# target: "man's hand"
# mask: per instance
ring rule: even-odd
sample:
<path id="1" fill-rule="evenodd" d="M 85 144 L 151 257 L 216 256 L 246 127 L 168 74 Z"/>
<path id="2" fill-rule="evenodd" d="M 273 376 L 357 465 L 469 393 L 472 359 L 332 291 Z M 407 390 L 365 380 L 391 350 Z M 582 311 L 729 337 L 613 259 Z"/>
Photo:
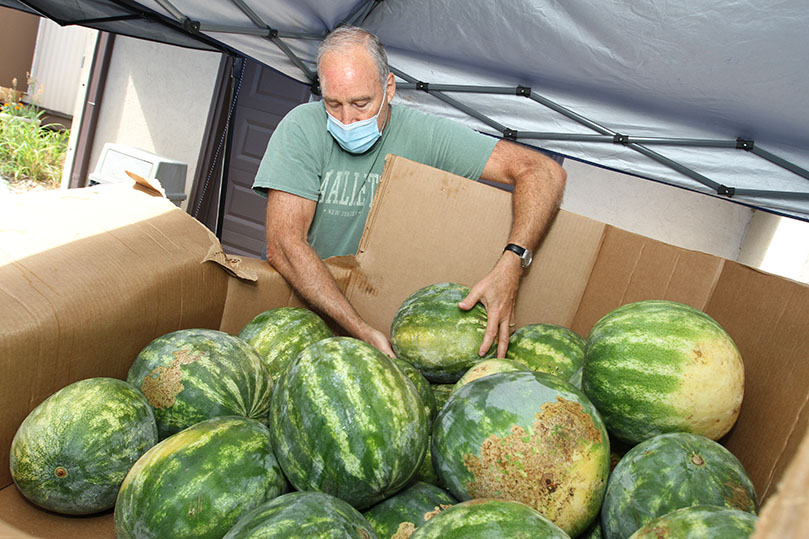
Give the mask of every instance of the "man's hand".
<path id="1" fill-rule="evenodd" d="M 459 304 L 460 308 L 467 311 L 473 308 L 477 302 L 481 302 L 486 309 L 488 318 L 484 339 L 478 352 L 481 357 L 487 353 L 497 338 L 497 357 L 505 357 L 507 351 L 514 313 L 514 307 L 522 270 L 519 257 L 510 252 L 505 252 L 490 273 L 472 287 L 469 294 Z"/>
<path id="2" fill-rule="evenodd" d="M 373 346 L 389 357 L 394 358 L 395 354 L 392 348 L 390 341 L 386 335 L 380 331 L 368 326 L 367 330 L 362 333 L 360 338 Z"/>

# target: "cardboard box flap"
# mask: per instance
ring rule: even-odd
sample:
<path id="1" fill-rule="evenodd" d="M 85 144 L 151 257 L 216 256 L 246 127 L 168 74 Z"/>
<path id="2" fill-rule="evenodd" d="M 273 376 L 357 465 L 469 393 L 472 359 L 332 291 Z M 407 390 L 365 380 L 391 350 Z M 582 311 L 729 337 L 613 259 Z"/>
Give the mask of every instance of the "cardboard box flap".
<path id="1" fill-rule="evenodd" d="M 712 293 L 724 263 L 724 259 L 700 252 L 683 249 L 611 226 L 607 226 L 601 246 L 573 325 L 573 330 L 586 337 L 592 325 L 609 312 L 623 304 L 650 299 L 663 299 L 681 302 L 703 310 Z"/>
<path id="2" fill-rule="evenodd" d="M 256 276 L 252 279 L 232 278 L 228 280 L 228 289 L 219 330 L 236 335 L 251 320 L 257 315 L 269 309 L 286 306 L 291 306 L 311 308 L 291 288 L 282 276 L 269 265 L 266 261 L 252 258 L 241 259 L 242 270 Z M 328 258 L 325 263 L 341 290 L 345 290 L 352 273 L 357 266 L 357 262 L 354 256 Z M 328 317 L 323 317 L 337 334 L 339 330 Z"/>
<path id="3" fill-rule="evenodd" d="M 739 458 L 751 477 L 761 498 L 765 498 L 771 493 L 806 433 L 809 420 L 809 370 L 807 366 L 807 337 L 809 333 L 809 287 L 727 260 L 714 292 L 705 308 L 730 334 L 738 346 L 745 364 L 745 394 L 738 422 L 722 442 Z"/>
<path id="4" fill-rule="evenodd" d="M 17 427 L 30 410 L 50 394 L 76 380 L 97 376 L 124 378 L 137 353 L 155 337 L 184 327 L 219 327 L 225 297 L 227 276 L 218 266 L 201 263 L 212 242 L 206 228 L 165 199 L 149 197 L 133 190 L 103 187 L 12 196 L 0 216 L 0 321 L 4 336 L 0 341 L 0 377 L 6 385 L 0 396 L 0 447 L 3 451 L 0 466 L 0 487 L 9 484 L 8 449 Z"/>
<path id="5" fill-rule="evenodd" d="M 471 286 L 484 277 L 500 257 L 511 227 L 511 193 L 397 156 L 388 156 L 384 174 L 377 190 L 357 256 L 360 266 L 352 275 L 346 295 L 369 324 L 388 334 L 394 314 L 406 297 L 423 286 L 440 282 L 455 282 Z M 542 322 L 570 325 L 595 260 L 604 224 L 560 211 L 534 258 L 534 262 L 524 276 L 515 312 L 517 325 Z"/>

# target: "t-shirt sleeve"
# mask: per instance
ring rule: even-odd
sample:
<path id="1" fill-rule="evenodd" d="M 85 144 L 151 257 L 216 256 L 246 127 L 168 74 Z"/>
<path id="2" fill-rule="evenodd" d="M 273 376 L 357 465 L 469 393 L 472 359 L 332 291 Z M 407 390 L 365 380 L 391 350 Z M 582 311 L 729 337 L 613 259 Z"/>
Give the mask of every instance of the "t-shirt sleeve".
<path id="1" fill-rule="evenodd" d="M 312 140 L 311 134 L 306 137 L 305 126 L 308 122 L 303 108 L 298 107 L 285 116 L 278 125 L 271 137 L 253 183 L 253 190 L 266 197 L 268 189 L 280 190 L 312 200 L 318 200 L 320 188 L 320 166 L 316 142 Z"/>
<path id="2" fill-rule="evenodd" d="M 475 131 L 469 127 L 456 121 L 441 117 L 433 116 L 432 133 L 423 139 L 429 142 L 435 162 L 430 164 L 436 167 L 470 179 L 479 179 L 490 156 L 499 139 Z"/>

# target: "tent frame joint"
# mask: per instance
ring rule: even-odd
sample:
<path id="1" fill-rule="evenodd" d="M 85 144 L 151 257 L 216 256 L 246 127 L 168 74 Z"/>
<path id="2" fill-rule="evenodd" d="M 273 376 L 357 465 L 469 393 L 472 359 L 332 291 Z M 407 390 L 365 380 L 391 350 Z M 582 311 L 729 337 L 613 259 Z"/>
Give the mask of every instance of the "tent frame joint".
<path id="1" fill-rule="evenodd" d="M 201 26 L 200 21 L 194 21 L 187 17 L 183 19 L 182 24 L 183 30 L 192 34 L 199 34 Z"/>
<path id="2" fill-rule="evenodd" d="M 622 134 L 620 133 L 616 133 L 613 137 L 613 143 L 617 144 L 621 144 L 625 146 L 627 146 L 630 142 L 629 138 L 630 139 L 629 135 Z"/>
<path id="3" fill-rule="evenodd" d="M 720 184 L 717 188 L 716 190 L 719 195 L 727 196 L 729 198 L 733 197 L 735 193 L 735 188 L 733 187 L 729 187 Z"/>
<path id="4" fill-rule="evenodd" d="M 503 138 L 509 140 L 516 141 L 518 137 L 518 131 L 510 128 L 506 128 L 502 131 L 503 135 Z"/>
<path id="5" fill-rule="evenodd" d="M 530 97 L 531 95 L 531 88 L 526 86 L 518 85 L 516 88 L 516 96 Z"/>
<path id="6" fill-rule="evenodd" d="M 416 84 L 416 89 L 419 90 L 429 93 L 429 83 L 420 81 L 418 81 L 414 84 Z"/>
<path id="7" fill-rule="evenodd" d="M 742 149 L 749 152 L 753 150 L 755 145 L 753 140 L 742 139 L 740 137 L 736 139 L 736 149 Z"/>

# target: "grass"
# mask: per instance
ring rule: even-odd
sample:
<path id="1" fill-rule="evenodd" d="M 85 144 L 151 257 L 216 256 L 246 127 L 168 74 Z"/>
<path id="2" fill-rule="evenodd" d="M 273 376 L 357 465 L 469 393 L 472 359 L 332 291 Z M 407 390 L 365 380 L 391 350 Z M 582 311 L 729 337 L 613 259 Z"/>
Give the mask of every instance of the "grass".
<path id="1" fill-rule="evenodd" d="M 0 111 L 0 176 L 7 180 L 13 189 L 14 184 L 46 189 L 59 188 L 69 137 L 69 130 L 61 130 L 59 126 L 42 124 L 43 111 L 36 106 L 11 102 L 3 105 Z"/>

